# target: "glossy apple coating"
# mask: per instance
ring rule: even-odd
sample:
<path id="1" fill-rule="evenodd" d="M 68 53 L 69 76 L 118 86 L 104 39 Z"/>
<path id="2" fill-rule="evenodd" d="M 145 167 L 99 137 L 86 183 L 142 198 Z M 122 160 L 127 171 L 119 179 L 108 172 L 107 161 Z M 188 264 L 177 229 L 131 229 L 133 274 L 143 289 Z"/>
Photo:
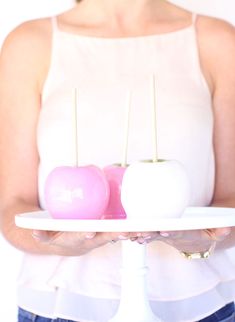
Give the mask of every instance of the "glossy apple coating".
<path id="1" fill-rule="evenodd" d="M 107 207 L 104 213 L 103 219 L 124 219 L 126 218 L 126 214 L 121 202 L 121 193 L 122 181 L 125 170 L 126 172 L 126 167 L 116 164 L 105 167 L 103 170 L 107 180 L 109 184 L 110 192 L 109 202 Z"/>
<path id="2" fill-rule="evenodd" d="M 129 165 L 123 177 L 121 197 L 123 206 L 127 214 L 127 218 L 137 218 L 160 217 L 170 218 L 181 216 L 186 207 L 188 206 L 190 197 L 190 182 L 184 167 L 178 161 L 170 160 L 154 162 L 139 162 Z"/>
<path id="3" fill-rule="evenodd" d="M 47 209 L 54 219 L 100 219 L 104 212 L 107 206 L 109 198 L 109 185 L 102 170 L 95 166 L 91 165 L 89 166 L 74 167 L 64 166 L 55 168 L 48 176 L 45 185 L 45 200 Z"/>

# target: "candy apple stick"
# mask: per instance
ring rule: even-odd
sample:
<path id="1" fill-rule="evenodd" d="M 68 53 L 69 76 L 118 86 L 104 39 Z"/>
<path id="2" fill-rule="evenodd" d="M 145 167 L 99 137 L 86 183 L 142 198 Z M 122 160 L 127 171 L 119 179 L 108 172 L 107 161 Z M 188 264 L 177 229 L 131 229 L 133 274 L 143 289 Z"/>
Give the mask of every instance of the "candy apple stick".
<path id="1" fill-rule="evenodd" d="M 74 130 L 75 148 L 75 166 L 78 167 L 78 121 L 77 117 L 78 117 L 77 113 L 78 103 L 78 90 L 76 87 L 74 90 Z"/>
<path id="2" fill-rule="evenodd" d="M 126 108 L 125 129 L 123 149 L 123 153 L 121 165 L 122 167 L 126 167 L 127 163 L 127 156 L 128 148 L 129 134 L 130 118 L 131 104 L 132 96 L 132 92 L 129 90 L 127 95 Z"/>
<path id="3" fill-rule="evenodd" d="M 152 99 L 153 117 L 153 142 L 154 146 L 153 157 L 153 162 L 157 162 L 158 160 L 158 150 L 157 133 L 157 112 L 156 95 L 156 78 L 155 74 L 153 74 L 151 83 L 152 91 L 152 96 L 151 101 Z"/>

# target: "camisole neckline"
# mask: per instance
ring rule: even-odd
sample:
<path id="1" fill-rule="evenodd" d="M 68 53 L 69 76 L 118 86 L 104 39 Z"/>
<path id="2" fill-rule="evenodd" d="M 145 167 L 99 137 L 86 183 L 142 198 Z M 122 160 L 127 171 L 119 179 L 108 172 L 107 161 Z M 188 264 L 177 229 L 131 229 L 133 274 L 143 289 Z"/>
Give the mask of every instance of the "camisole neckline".
<path id="1" fill-rule="evenodd" d="M 162 33 L 158 33 L 146 35 L 133 36 L 121 37 L 108 37 L 94 36 L 76 33 L 74 32 L 64 30 L 60 28 L 58 24 L 57 17 L 53 15 L 52 20 L 53 32 L 56 32 L 55 31 L 62 36 L 68 37 L 72 37 L 75 39 L 79 39 L 88 41 L 105 42 L 126 42 L 131 41 L 142 40 L 155 39 L 164 37 L 171 38 L 172 36 L 179 35 L 186 33 L 192 30 L 194 30 L 197 17 L 197 13 L 192 13 L 192 15 L 191 24 L 182 28 L 181 28 L 167 32 Z"/>

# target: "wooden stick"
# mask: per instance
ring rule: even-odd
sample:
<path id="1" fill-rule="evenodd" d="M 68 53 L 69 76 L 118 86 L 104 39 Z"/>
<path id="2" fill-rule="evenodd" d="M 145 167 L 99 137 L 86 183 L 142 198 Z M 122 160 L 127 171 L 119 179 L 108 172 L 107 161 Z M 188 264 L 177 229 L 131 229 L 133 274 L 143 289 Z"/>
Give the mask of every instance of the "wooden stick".
<path id="1" fill-rule="evenodd" d="M 155 74 L 153 74 L 152 79 L 152 99 L 153 117 L 153 142 L 154 146 L 153 153 L 153 162 L 157 162 L 158 160 L 158 150 L 157 133 L 157 111 L 156 94 L 156 78 Z"/>
<path id="2" fill-rule="evenodd" d="M 126 108 L 125 123 L 124 145 L 123 143 L 123 153 L 121 165 L 122 167 L 126 167 L 127 163 L 127 155 L 128 149 L 129 135 L 130 117 L 131 105 L 132 97 L 132 93 L 129 89 L 127 95 Z"/>
<path id="3" fill-rule="evenodd" d="M 78 90 L 76 87 L 74 90 L 74 130 L 75 148 L 75 166 L 78 167 L 78 121 L 77 117 L 78 115 L 77 111 L 78 107 Z"/>

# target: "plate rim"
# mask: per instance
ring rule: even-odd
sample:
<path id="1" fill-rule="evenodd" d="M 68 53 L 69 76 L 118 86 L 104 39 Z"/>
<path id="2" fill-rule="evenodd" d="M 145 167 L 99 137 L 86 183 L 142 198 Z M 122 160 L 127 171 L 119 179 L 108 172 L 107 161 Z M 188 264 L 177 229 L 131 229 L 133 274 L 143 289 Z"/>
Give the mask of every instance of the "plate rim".
<path id="1" fill-rule="evenodd" d="M 150 220 L 116 219 L 97 220 L 89 219 L 54 219 L 50 216 L 48 211 L 44 210 L 35 211 L 22 213 L 15 216 L 15 222 L 18 227 L 28 229 L 48 230 L 57 231 L 74 231 L 78 232 L 88 231 L 105 232 L 112 231 L 114 232 L 135 231 L 172 230 L 187 230 L 204 229 L 224 227 L 231 227 L 235 226 L 235 208 L 219 207 L 188 207 L 180 218 L 158 218 L 157 222 L 155 217 Z M 192 215 L 197 213 L 197 217 Z"/>

